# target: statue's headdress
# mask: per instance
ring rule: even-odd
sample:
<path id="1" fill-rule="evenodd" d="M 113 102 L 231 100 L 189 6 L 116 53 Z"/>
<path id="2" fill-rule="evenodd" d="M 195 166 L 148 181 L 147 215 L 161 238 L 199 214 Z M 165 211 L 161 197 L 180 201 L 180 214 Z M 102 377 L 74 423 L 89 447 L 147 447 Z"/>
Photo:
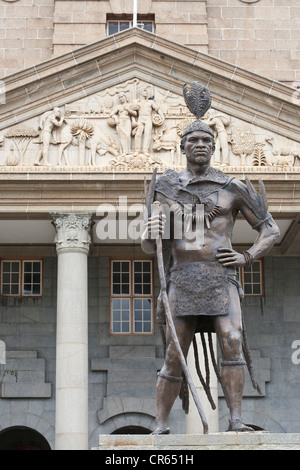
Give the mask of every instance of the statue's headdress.
<path id="1" fill-rule="evenodd" d="M 203 86 L 200 82 L 195 81 L 190 84 L 185 84 L 183 87 L 183 94 L 186 105 L 191 113 L 196 117 L 195 121 L 188 125 L 181 135 L 182 138 L 188 134 L 195 131 L 202 131 L 207 133 L 214 137 L 214 133 L 210 127 L 202 121 L 200 120 L 211 107 L 211 95 L 208 89 Z"/>

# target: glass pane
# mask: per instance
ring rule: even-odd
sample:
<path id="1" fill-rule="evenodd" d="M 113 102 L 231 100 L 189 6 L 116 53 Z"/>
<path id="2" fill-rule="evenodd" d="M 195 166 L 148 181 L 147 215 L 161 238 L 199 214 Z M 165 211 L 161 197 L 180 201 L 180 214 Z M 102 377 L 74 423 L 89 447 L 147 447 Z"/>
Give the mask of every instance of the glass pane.
<path id="1" fill-rule="evenodd" d="M 150 273 L 151 271 L 151 263 L 149 262 L 143 262 L 143 272 L 146 273 Z"/>
<path id="2" fill-rule="evenodd" d="M 121 331 L 121 323 L 119 322 L 113 322 L 113 332 L 116 333 L 120 333 Z"/>
<path id="3" fill-rule="evenodd" d="M 143 323 L 138 321 L 136 321 L 135 324 L 135 332 L 138 333 L 142 333 L 143 331 Z"/>
<path id="4" fill-rule="evenodd" d="M 144 284 L 143 287 L 143 294 L 146 295 L 150 295 L 151 293 L 151 285 L 149 284 Z"/>
<path id="5" fill-rule="evenodd" d="M 135 272 L 142 272 L 142 263 L 140 262 L 134 262 L 134 268 Z"/>
<path id="6" fill-rule="evenodd" d="M 252 266 L 252 270 L 256 272 L 260 272 L 260 267 L 261 265 L 259 261 L 255 261 L 257 262 L 254 262 Z"/>
<path id="7" fill-rule="evenodd" d="M 120 321 L 121 319 L 121 312 L 119 311 L 113 311 L 113 321 Z"/>
<path id="8" fill-rule="evenodd" d="M 252 290 L 251 285 L 248 284 L 244 286 L 244 291 L 247 296 L 248 293 L 248 295 L 252 294 Z"/>
<path id="9" fill-rule="evenodd" d="M 253 287 L 253 294 L 257 295 L 261 294 L 261 286 L 258 284 L 254 284 Z"/>
<path id="10" fill-rule="evenodd" d="M 121 276 L 122 284 L 129 284 L 129 273 L 123 273 Z"/>
<path id="11" fill-rule="evenodd" d="M 24 287 L 24 295 L 30 295 L 32 292 L 31 288 L 31 284 L 25 284 Z"/>
<path id="12" fill-rule="evenodd" d="M 113 294 L 116 294 L 117 295 L 121 293 L 120 285 L 113 285 Z"/>
<path id="13" fill-rule="evenodd" d="M 33 283 L 38 284 L 40 283 L 40 275 L 39 273 L 35 273 L 34 275 L 33 273 Z"/>
<path id="14" fill-rule="evenodd" d="M 125 295 L 129 294 L 130 292 L 130 287 L 128 283 L 128 285 L 124 284 L 126 285 L 122 285 L 122 294 Z"/>
<path id="15" fill-rule="evenodd" d="M 114 34 L 118 32 L 118 22 L 109 22 L 108 25 L 108 35 L 110 35 Z"/>
<path id="16" fill-rule="evenodd" d="M 15 273 L 20 271 L 20 263 L 18 262 L 13 262 L 12 265 L 12 272 L 16 272 Z"/>
<path id="17" fill-rule="evenodd" d="M 32 281 L 32 275 L 29 273 L 24 273 L 24 283 L 31 283 Z"/>
<path id="18" fill-rule="evenodd" d="M 2 288 L 2 294 L 5 295 L 10 295 L 10 286 L 8 285 L 3 285 Z"/>
<path id="19" fill-rule="evenodd" d="M 31 272 L 32 270 L 32 263 L 30 262 L 26 262 L 28 261 L 24 262 L 24 272 Z"/>
<path id="20" fill-rule="evenodd" d="M 122 332 L 125 333 L 129 333 L 130 331 L 130 326 L 129 322 L 122 322 Z"/>
<path id="21" fill-rule="evenodd" d="M 135 310 L 135 320 L 137 321 L 141 321 L 143 318 L 143 314 L 142 310 Z"/>
<path id="22" fill-rule="evenodd" d="M 11 270 L 11 263 L 9 262 L 3 262 L 2 265 L 2 271 L 6 273 L 10 272 Z"/>
<path id="23" fill-rule="evenodd" d="M 19 285 L 12 285 L 11 288 L 11 295 L 19 295 Z"/>
<path id="24" fill-rule="evenodd" d="M 41 271 L 41 262 L 33 262 L 32 265 L 33 265 L 32 268 L 33 272 L 38 273 L 42 272 Z"/>
<path id="25" fill-rule="evenodd" d="M 115 262 L 114 260 L 113 265 L 113 271 L 116 272 L 120 272 L 120 262 Z"/>
<path id="26" fill-rule="evenodd" d="M 151 22 L 143 22 L 144 26 L 144 28 L 142 28 L 150 32 L 153 32 L 153 23 Z"/>
<path id="27" fill-rule="evenodd" d="M 130 263 L 128 262 L 122 262 L 122 272 L 125 273 L 129 273 L 130 271 Z"/>
<path id="28" fill-rule="evenodd" d="M 143 299 L 135 299 L 134 304 L 136 309 L 142 309 L 143 301 Z"/>
<path id="29" fill-rule="evenodd" d="M 10 281 L 10 274 L 8 273 L 3 273 L 2 278 L 3 283 L 9 283 Z"/>
<path id="30" fill-rule="evenodd" d="M 119 25 L 119 31 L 122 31 L 128 29 L 130 27 L 130 23 L 127 21 L 123 21 L 125 22 L 120 22 Z"/>
<path id="31" fill-rule="evenodd" d="M 135 294 L 143 294 L 142 284 L 136 284 L 135 287 Z"/>
<path id="32" fill-rule="evenodd" d="M 123 310 L 122 313 L 122 321 L 125 322 L 129 322 L 129 310 Z"/>

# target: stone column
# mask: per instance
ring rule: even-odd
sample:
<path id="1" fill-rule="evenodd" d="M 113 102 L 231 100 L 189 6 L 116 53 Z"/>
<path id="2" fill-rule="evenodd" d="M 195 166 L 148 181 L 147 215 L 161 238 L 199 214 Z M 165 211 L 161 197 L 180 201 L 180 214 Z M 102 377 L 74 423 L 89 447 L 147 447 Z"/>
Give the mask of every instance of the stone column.
<path id="1" fill-rule="evenodd" d="M 91 214 L 57 213 L 51 213 L 56 231 L 55 241 L 58 257 L 57 296 L 56 366 L 56 450 L 88 450 L 88 303 L 87 260 L 90 242 L 90 230 L 92 223 Z"/>
<path id="2" fill-rule="evenodd" d="M 211 405 L 208 400 L 197 373 L 195 365 L 194 352 L 193 345 L 191 345 L 188 355 L 187 362 L 190 373 L 198 394 L 199 399 L 208 422 L 209 433 L 215 433 L 219 431 L 218 400 L 218 382 L 210 357 L 208 342 L 207 338 L 206 341 L 209 358 L 210 376 L 210 384 L 211 394 L 216 406 L 216 410 L 212 410 Z M 190 392 L 190 405 L 189 413 L 186 418 L 186 434 L 203 434 L 203 429 L 202 422 L 192 396 Z M 200 335 L 196 335 L 199 359 L 200 369 L 205 380 L 206 376 L 204 358 Z M 214 333 L 213 337 L 213 341 L 215 356 L 217 359 L 216 350 L 216 336 Z"/>

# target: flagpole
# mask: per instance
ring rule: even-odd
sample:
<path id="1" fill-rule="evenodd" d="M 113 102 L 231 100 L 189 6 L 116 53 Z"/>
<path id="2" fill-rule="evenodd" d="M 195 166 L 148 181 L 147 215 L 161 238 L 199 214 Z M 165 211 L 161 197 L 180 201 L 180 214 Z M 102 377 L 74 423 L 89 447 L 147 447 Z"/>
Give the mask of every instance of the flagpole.
<path id="1" fill-rule="evenodd" d="M 137 27 L 137 0 L 133 0 L 133 27 Z"/>

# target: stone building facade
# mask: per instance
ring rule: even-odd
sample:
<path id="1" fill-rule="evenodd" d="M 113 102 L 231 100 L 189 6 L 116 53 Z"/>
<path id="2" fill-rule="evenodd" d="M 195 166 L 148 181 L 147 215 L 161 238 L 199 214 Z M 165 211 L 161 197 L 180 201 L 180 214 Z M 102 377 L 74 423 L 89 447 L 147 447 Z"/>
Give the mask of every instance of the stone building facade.
<path id="1" fill-rule="evenodd" d="M 99 433 L 150 433 L 154 423 L 156 374 L 163 362 L 163 345 L 154 312 L 159 286 L 155 260 L 141 252 L 139 236 L 143 218 L 144 177 L 149 181 L 153 170 L 182 169 L 185 163 L 179 149 L 180 133 L 192 119 L 182 98 L 182 84 L 198 79 L 212 91 L 213 109 L 204 119 L 214 129 L 217 146 L 212 165 L 243 181 L 246 176 L 255 184 L 263 178 L 271 211 L 282 232 L 280 238 L 268 256 L 240 274 L 246 296 L 243 309 L 255 372 L 263 394 L 259 397 L 247 377 L 243 406 L 245 422 L 273 432 L 299 433 L 299 322 L 298 315 L 300 262 L 299 207 L 300 144 L 299 133 L 299 34 L 300 12 L 296 1 L 266 0 L 138 1 L 137 27 L 133 27 L 132 1 L 0 0 L 1 21 L 0 81 L 0 248 L 1 270 L 0 329 L 0 448 L 87 449 L 97 446 Z M 226 430 L 229 415 L 222 394 L 213 376 L 212 389 L 219 408 L 212 413 L 200 387 L 199 391 L 209 418 L 211 431 Z M 172 433 L 201 432 L 201 424 L 191 402 L 191 413 L 186 417 L 178 400 L 170 418 Z M 234 248 L 242 251 L 255 240 L 255 234 L 239 217 L 233 235 Z M 192 356 L 188 361 L 193 371 Z"/>

